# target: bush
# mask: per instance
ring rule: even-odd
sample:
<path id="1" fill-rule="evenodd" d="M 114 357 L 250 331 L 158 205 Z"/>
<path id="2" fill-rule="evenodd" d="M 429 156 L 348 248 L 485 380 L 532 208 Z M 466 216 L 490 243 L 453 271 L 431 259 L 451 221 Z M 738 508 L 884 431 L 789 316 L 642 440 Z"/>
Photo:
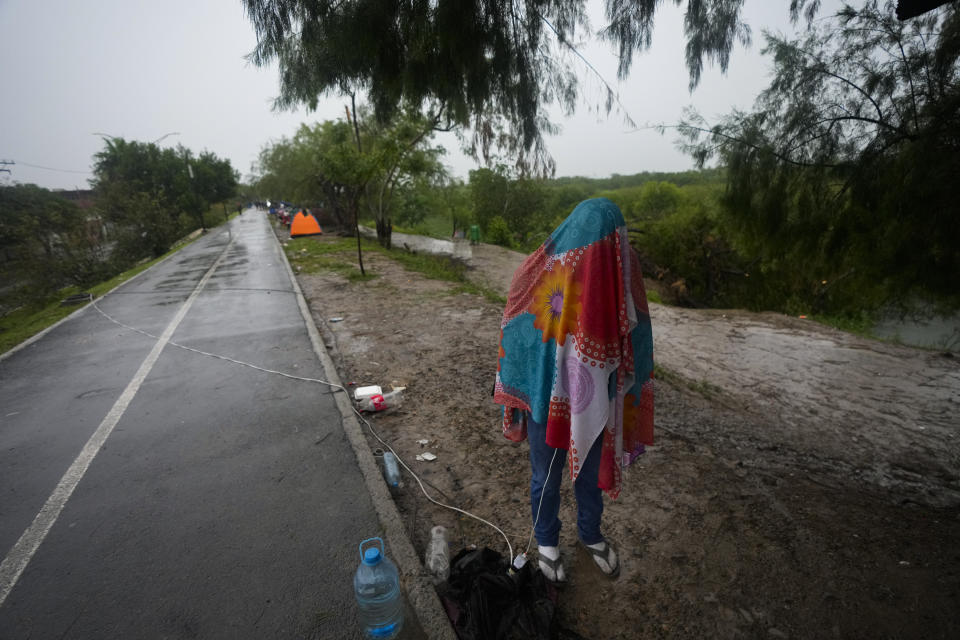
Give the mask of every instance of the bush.
<path id="1" fill-rule="evenodd" d="M 742 265 L 743 261 L 727 242 L 715 209 L 700 203 L 683 205 L 665 218 L 644 225 L 642 252 L 645 258 L 656 265 L 656 272 L 665 279 L 679 302 L 697 305 L 735 305 L 741 302 L 741 290 L 748 276 Z"/>
<path id="2" fill-rule="evenodd" d="M 511 231 L 506 221 L 500 216 L 495 216 L 489 222 L 487 228 L 487 240 L 492 243 L 509 248 L 513 246 Z"/>

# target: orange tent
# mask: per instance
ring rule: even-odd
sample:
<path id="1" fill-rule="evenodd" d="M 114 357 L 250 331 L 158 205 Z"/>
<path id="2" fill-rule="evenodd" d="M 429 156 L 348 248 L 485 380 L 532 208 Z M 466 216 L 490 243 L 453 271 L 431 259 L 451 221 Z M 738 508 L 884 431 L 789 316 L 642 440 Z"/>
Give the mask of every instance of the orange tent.
<path id="1" fill-rule="evenodd" d="M 301 209 L 294 217 L 290 227 L 290 237 L 317 235 L 323 233 L 321 228 L 315 217 L 310 213 L 306 213 Z"/>

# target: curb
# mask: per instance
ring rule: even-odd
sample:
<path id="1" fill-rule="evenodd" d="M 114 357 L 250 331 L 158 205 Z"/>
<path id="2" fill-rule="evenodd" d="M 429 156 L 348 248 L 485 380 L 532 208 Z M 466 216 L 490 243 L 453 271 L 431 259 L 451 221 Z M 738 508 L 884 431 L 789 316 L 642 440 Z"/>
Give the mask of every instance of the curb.
<path id="1" fill-rule="evenodd" d="M 334 397 L 342 418 L 342 425 L 355 454 L 361 473 L 392 552 L 392 557 L 398 567 L 409 604 L 428 638 L 435 640 L 458 640 L 440 603 L 431 581 L 406 533 L 401 518 L 354 413 L 352 405 L 346 393 L 333 393 Z M 292 284 L 300 311 L 307 329 L 313 349 L 323 367 L 328 380 L 335 384 L 343 386 L 332 360 L 325 347 L 306 301 L 277 236 L 273 233 L 277 248 Z"/>

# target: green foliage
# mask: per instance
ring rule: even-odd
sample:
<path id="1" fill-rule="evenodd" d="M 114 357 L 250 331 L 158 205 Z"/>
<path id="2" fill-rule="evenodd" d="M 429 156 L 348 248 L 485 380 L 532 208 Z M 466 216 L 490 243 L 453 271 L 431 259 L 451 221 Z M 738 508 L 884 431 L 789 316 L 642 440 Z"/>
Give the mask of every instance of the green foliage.
<path id="1" fill-rule="evenodd" d="M 486 234 L 486 239 L 491 243 L 510 248 L 513 244 L 511 228 L 501 216 L 496 216 L 489 222 Z"/>
<path id="2" fill-rule="evenodd" d="M 506 168 L 502 164 L 493 169 L 479 169 L 470 172 L 470 194 L 473 206 L 474 218 L 488 237 L 492 232 L 493 221 L 499 218 L 504 222 L 508 230 L 518 237 L 521 244 L 525 245 L 531 235 L 546 230 L 553 218 L 548 208 L 548 188 L 544 181 L 521 177 L 511 178 Z M 500 228 L 496 233 L 503 233 Z"/>
<path id="3" fill-rule="evenodd" d="M 680 187 L 668 182 L 659 181 L 645 184 L 641 189 L 639 196 L 630 209 L 631 217 L 649 220 L 656 220 L 661 219 L 678 207 L 683 197 Z"/>
<path id="4" fill-rule="evenodd" d="M 645 261 L 654 264 L 658 275 L 669 284 L 676 299 L 684 303 L 711 306 L 732 306 L 745 302 L 738 294 L 743 280 L 749 276 L 741 269 L 737 256 L 724 239 L 716 204 L 708 201 L 686 203 L 670 213 L 645 226 L 645 233 L 638 243 Z"/>
<path id="5" fill-rule="evenodd" d="M 340 226 L 352 226 L 359 199 L 365 186 L 371 179 L 373 173 L 368 157 L 362 155 L 356 146 L 353 129 L 347 121 L 326 121 L 310 125 L 302 124 L 292 138 L 283 138 L 266 146 L 260 153 L 257 171 L 260 175 L 257 184 L 258 191 L 265 199 L 290 201 L 318 206 L 331 215 Z"/>
<path id="6" fill-rule="evenodd" d="M 0 271 L 4 282 L 13 287 L 4 292 L 4 297 L 16 304 L 20 301 L 41 299 L 60 288 L 72 284 L 83 286 L 105 276 L 102 222 L 95 214 L 82 211 L 73 203 L 45 189 L 32 185 L 0 186 Z"/>
<path id="7" fill-rule="evenodd" d="M 415 224 L 433 208 L 440 206 L 433 189 L 444 174 L 439 159 L 443 149 L 429 146 L 433 122 L 419 114 L 407 113 L 389 123 L 378 123 L 360 113 L 356 128 L 346 120 L 330 121 L 301 126 L 292 138 L 283 138 L 266 146 L 259 155 L 257 189 L 266 199 L 291 201 L 318 207 L 331 215 L 339 226 L 352 226 L 361 209 L 373 216 L 382 243 L 389 245 L 394 214 L 405 224 Z"/>
<path id="8" fill-rule="evenodd" d="M 70 286 L 57 291 L 49 292 L 42 298 L 34 296 L 23 306 L 9 313 L 0 315 L 0 353 L 5 352 L 74 312 L 78 307 L 62 305 L 62 301 L 70 295 L 85 292 L 96 298 L 105 294 L 166 257 L 162 256 L 149 261 L 144 262 L 109 279 L 92 286 Z M 186 242 L 176 246 L 174 250 L 186 246 Z"/>
<path id="9" fill-rule="evenodd" d="M 445 177 L 445 170 L 438 159 L 445 150 L 441 147 L 432 147 L 428 145 L 440 117 L 410 111 L 397 114 L 389 123 L 366 118 L 362 122 L 365 141 L 363 147 L 370 156 L 374 172 L 366 191 L 365 203 L 376 219 L 378 241 L 385 247 L 390 247 L 393 211 L 407 204 L 407 215 L 420 214 L 416 207 L 427 206 L 429 187 L 440 184 Z"/>
<path id="10" fill-rule="evenodd" d="M 212 204 L 233 196 L 237 185 L 237 175 L 227 160 L 221 160 L 215 154 L 205 151 L 195 158 L 191 151 L 183 147 L 161 149 L 155 144 L 112 138 L 105 140 L 105 148 L 95 155 L 93 187 L 97 193 L 97 206 L 115 230 L 117 242 L 113 257 L 125 265 L 146 256 L 160 256 L 170 249 L 174 241 L 194 228 L 204 226 L 203 215 Z M 186 220 L 182 218 L 183 213 L 190 217 Z"/>
<path id="11" fill-rule="evenodd" d="M 467 270 L 465 264 L 448 256 L 435 255 L 424 253 L 414 253 L 395 248 L 387 249 L 378 246 L 377 250 L 403 265 L 407 269 L 421 274 L 429 278 L 456 283 L 459 286 L 450 293 L 454 294 L 465 293 L 480 295 L 493 302 L 504 303 L 505 299 L 492 290 L 474 283 L 470 281 L 466 274 Z"/>
<path id="12" fill-rule="evenodd" d="M 487 231 L 491 220 L 497 216 L 501 216 L 505 206 L 509 180 L 504 167 L 499 166 L 495 169 L 483 168 L 469 171 L 469 187 L 474 219 L 479 225 L 483 231 Z"/>
<path id="13" fill-rule="evenodd" d="M 441 186 L 444 211 L 448 216 L 451 222 L 453 231 L 465 230 L 474 220 L 470 205 L 470 194 L 468 186 L 459 180 L 452 180 Z"/>
<path id="14" fill-rule="evenodd" d="M 616 203 L 624 215 L 626 219 L 635 221 L 660 219 L 677 207 L 683 198 L 680 188 L 671 182 L 659 180 L 645 182 L 642 186 L 626 187 L 614 190 L 609 190 L 598 193 L 596 197 L 606 197 Z"/>
<path id="15" fill-rule="evenodd" d="M 317 273 L 323 271 L 332 271 L 340 274 L 352 281 L 365 281 L 373 279 L 377 275 L 370 273 L 361 273 L 355 264 L 356 250 L 355 239 L 343 238 L 331 241 L 325 238 L 319 239 L 308 237 L 294 239 L 285 244 L 284 249 L 292 268 L 298 273 Z"/>
<path id="16" fill-rule="evenodd" d="M 378 277 L 374 272 L 363 275 L 353 266 L 351 255 L 356 249 L 353 239 L 333 239 L 326 237 L 292 239 L 285 247 L 285 251 L 292 266 L 300 273 L 314 273 L 325 270 L 339 273 L 353 281 L 366 281 Z M 376 252 L 399 263 L 406 269 L 433 279 L 451 282 L 459 286 L 451 292 L 455 294 L 465 292 L 483 296 L 492 301 L 504 303 L 503 297 L 489 289 L 472 283 L 467 277 L 465 264 L 450 257 L 383 247 L 367 239 L 361 239 L 365 250 Z"/>
<path id="17" fill-rule="evenodd" d="M 765 52 L 774 57 L 775 76 L 750 113 L 732 113 L 711 129 L 695 114 L 690 114 L 683 128 L 692 154 L 701 162 L 716 153 L 728 167 L 727 220 L 742 253 L 761 265 L 760 274 L 787 291 L 779 296 L 815 312 L 840 313 L 898 303 L 918 297 L 949 306 L 960 305 L 956 276 L 960 271 L 960 218 L 954 214 L 960 191 L 960 71 L 960 9 L 956 3 L 903 23 L 893 16 L 894 4 L 871 1 L 856 9 L 845 5 L 837 15 L 814 26 L 798 42 L 767 34 Z"/>
<path id="18" fill-rule="evenodd" d="M 258 66 L 278 61 L 281 80 L 279 107 L 316 106 L 319 96 L 334 92 L 352 95 L 365 90 L 379 121 L 388 121 L 407 108 L 443 113 L 441 127 L 471 127 L 470 149 L 489 161 L 497 149 L 515 160 L 522 174 L 533 168 L 545 176 L 553 172 L 553 163 L 546 151 L 543 134 L 554 130 L 547 116 L 548 106 L 557 103 L 566 113 L 575 110 L 579 86 L 569 49 L 589 31 L 584 0 L 468 1 L 404 2 L 312 0 L 243 0 L 259 41 L 250 58 Z M 743 0 L 689 0 L 685 14 L 686 56 L 692 87 L 698 83 L 704 57 L 717 62 L 725 69 L 735 40 L 749 42 L 749 29 L 738 20 Z M 607 24 L 600 36 L 618 47 L 621 79 L 628 75 L 633 54 L 650 46 L 654 15 L 662 0 L 612 0 L 606 3 Z M 612 109 L 616 96 L 608 86 L 604 96 L 606 112 Z"/>

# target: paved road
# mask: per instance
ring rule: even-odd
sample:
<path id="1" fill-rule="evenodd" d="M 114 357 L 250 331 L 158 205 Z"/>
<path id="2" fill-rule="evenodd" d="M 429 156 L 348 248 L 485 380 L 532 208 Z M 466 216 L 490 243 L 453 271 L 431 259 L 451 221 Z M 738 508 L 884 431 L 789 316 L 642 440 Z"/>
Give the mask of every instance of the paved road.
<path id="1" fill-rule="evenodd" d="M 0 638 L 358 638 L 352 582 L 360 539 L 378 534 L 379 525 L 328 387 L 292 380 L 178 348 L 114 323 L 91 306 L 0 364 Z M 102 300 L 98 307 L 121 323 L 193 348 L 301 376 L 323 378 L 276 244 L 263 214 L 251 210 L 214 231 Z"/>

